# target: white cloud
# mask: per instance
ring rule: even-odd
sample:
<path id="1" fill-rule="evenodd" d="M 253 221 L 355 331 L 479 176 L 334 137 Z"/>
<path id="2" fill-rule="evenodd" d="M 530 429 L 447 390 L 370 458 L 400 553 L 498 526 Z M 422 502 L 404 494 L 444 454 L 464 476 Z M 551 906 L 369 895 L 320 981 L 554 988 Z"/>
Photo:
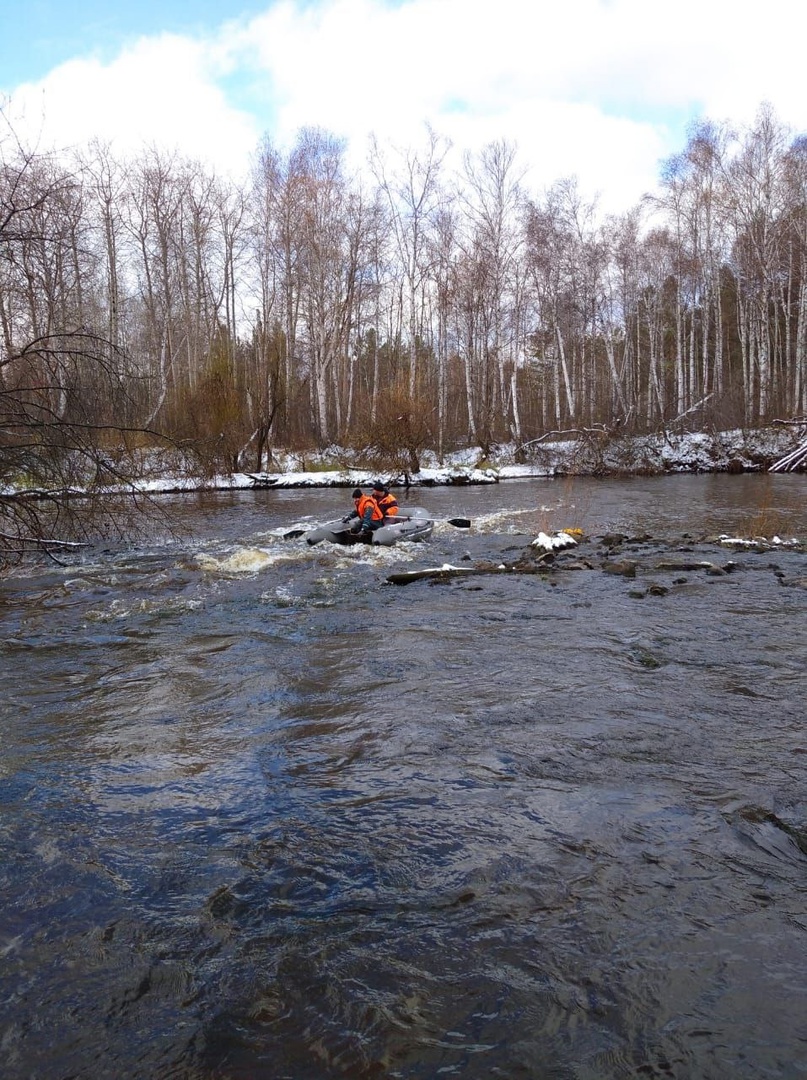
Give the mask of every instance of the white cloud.
<path id="1" fill-rule="evenodd" d="M 656 183 L 659 159 L 681 148 L 685 122 L 699 115 L 748 123 L 763 100 L 770 100 L 779 118 L 797 129 L 807 128 L 807 95 L 803 94 L 802 54 L 807 7 L 802 0 L 767 0 L 763 11 L 740 0 L 405 0 L 392 4 L 376 0 L 282 0 L 248 23 L 225 23 L 210 40 L 165 36 L 138 41 L 109 64 L 79 58 L 53 71 L 42 84 L 17 88 L 13 105 L 23 104 L 34 129 L 43 115 L 43 136 L 62 145 L 100 136 L 129 151 L 151 143 L 180 147 L 188 156 L 211 159 L 218 167 L 244 169 L 260 135 L 267 130 L 280 145 L 288 144 L 302 125 L 317 125 L 349 138 L 354 162 L 364 157 L 369 132 L 398 145 L 421 145 L 426 121 L 463 151 L 502 137 L 516 143 L 531 186 L 538 187 L 575 172 L 585 193 L 602 192 L 604 209 L 627 208 Z"/>
<path id="2" fill-rule="evenodd" d="M 251 29 L 256 65 L 270 74 L 276 110 L 275 138 L 287 144 L 302 125 L 315 124 L 344 135 L 363 153 L 368 132 L 406 146 L 422 142 L 425 121 L 463 150 L 477 150 L 491 140 L 504 138 L 518 145 L 522 164 L 530 166 L 528 177 L 538 187 L 575 172 L 588 193 L 602 192 L 605 209 L 630 206 L 655 182 L 658 160 L 676 148 L 663 124 L 607 114 L 597 103 L 600 89 L 606 99 L 614 97 L 614 67 L 621 67 L 615 54 L 602 51 L 603 34 L 618 42 L 621 32 L 605 6 L 592 0 L 579 4 L 548 4 L 531 0 L 499 0 L 492 19 L 489 0 L 415 0 L 389 8 L 371 0 L 333 0 L 301 11 L 287 1 L 253 21 Z"/>
<path id="3" fill-rule="evenodd" d="M 107 65 L 93 58 L 73 60 L 56 68 L 40 84 L 25 84 L 15 89 L 7 112 L 15 129 L 42 148 L 82 145 L 94 138 L 111 142 L 113 149 L 127 155 L 151 145 L 179 150 L 189 157 L 211 161 L 224 171 L 235 162 L 242 166 L 256 142 L 260 131 L 252 118 L 232 108 L 217 80 L 225 70 L 215 52 L 200 42 L 170 35 L 139 39 Z"/>

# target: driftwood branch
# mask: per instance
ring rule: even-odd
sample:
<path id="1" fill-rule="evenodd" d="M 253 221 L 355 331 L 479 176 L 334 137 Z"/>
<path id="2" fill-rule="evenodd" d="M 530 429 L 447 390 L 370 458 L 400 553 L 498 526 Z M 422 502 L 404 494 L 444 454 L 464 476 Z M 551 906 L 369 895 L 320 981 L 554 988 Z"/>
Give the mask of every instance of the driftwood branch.
<path id="1" fill-rule="evenodd" d="M 714 395 L 713 393 L 710 393 L 694 404 L 688 409 L 684 411 L 670 421 L 669 422 L 671 425 L 677 423 L 698 410 L 703 406 L 709 402 Z"/>
<path id="2" fill-rule="evenodd" d="M 516 453 L 525 449 L 528 447 L 538 445 L 547 440 L 557 437 L 590 437 L 594 435 L 610 435 L 614 433 L 614 429 L 606 427 L 605 425 L 595 425 L 590 428 L 579 428 L 548 431 L 538 438 L 520 444 L 516 449 Z"/>
<path id="3" fill-rule="evenodd" d="M 31 545 L 44 548 L 53 547 L 65 548 L 69 549 L 86 547 L 91 546 L 87 543 L 83 542 L 75 542 L 43 538 L 25 537 L 17 536 L 0 532 L 0 540 L 8 541 L 12 543 L 24 545 Z"/>
<path id="4" fill-rule="evenodd" d="M 807 440 L 797 448 L 775 462 L 769 468 L 768 472 L 788 471 L 799 467 L 807 462 Z"/>
<path id="5" fill-rule="evenodd" d="M 788 471 L 799 467 L 807 462 L 807 441 L 803 441 L 799 446 L 772 464 L 769 468 L 768 472 Z M 807 417 L 795 417 L 788 420 L 774 419 L 771 424 L 781 426 L 804 427 L 807 423 Z"/>

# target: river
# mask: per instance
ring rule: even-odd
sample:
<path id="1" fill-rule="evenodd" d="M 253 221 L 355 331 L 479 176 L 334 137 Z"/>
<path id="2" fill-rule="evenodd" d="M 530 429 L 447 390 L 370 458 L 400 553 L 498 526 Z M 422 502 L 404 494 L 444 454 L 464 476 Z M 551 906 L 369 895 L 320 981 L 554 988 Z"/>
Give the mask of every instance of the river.
<path id="1" fill-rule="evenodd" d="M 347 510 L 347 491 L 252 491 L 163 497 L 167 517 L 139 547 L 101 546 L 77 554 L 69 566 L 28 567 L 0 585 L 0 1042 L 5 1080 L 351 1080 L 689 1078 L 740 1080 L 807 1077 L 807 555 L 789 550 L 729 549 L 703 539 L 716 533 L 807 538 L 807 477 L 722 475 L 613 480 L 531 480 L 410 492 L 440 520 L 430 541 L 387 548 L 309 546 L 282 533 Z M 399 587 L 385 583 L 392 570 L 513 561 L 539 530 L 584 529 L 576 562 L 535 574 L 493 573 Z M 635 578 L 608 572 L 588 557 L 615 531 L 640 565 Z M 445 523 L 452 515 L 471 518 L 470 531 Z"/>

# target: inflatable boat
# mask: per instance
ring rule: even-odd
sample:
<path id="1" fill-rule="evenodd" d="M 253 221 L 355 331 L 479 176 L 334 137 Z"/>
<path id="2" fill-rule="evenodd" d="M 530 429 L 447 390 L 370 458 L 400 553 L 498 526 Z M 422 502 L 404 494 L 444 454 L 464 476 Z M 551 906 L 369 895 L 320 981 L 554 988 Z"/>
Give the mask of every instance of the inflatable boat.
<path id="1" fill-rule="evenodd" d="M 416 541 L 427 539 L 433 531 L 434 523 L 425 509 L 417 507 L 402 507 L 394 517 L 386 518 L 382 525 L 368 534 L 362 534 L 353 531 L 357 524 L 356 520 L 346 522 L 342 519 L 325 523 L 305 533 L 306 542 L 311 546 L 323 541 L 344 545 L 359 543 L 367 543 L 390 546 L 401 540 Z"/>

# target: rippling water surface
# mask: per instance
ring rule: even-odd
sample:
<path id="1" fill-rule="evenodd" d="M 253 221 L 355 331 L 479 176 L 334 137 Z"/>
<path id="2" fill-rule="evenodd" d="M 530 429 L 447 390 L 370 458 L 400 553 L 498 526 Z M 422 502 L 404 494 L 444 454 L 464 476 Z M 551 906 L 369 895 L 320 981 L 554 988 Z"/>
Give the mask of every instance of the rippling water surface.
<path id="1" fill-rule="evenodd" d="M 807 1075 L 807 557 L 792 551 L 729 550 L 701 540 L 718 532 L 807 537 L 807 479 L 800 477 L 723 476 L 606 482 L 518 481 L 485 488 L 419 490 L 411 499 L 439 516 L 470 516 L 470 532 L 439 524 L 431 541 L 388 549 L 309 547 L 281 533 L 340 512 L 346 492 L 261 491 L 164 500 L 183 532 L 135 550 L 97 548 L 71 566 L 20 573 L 0 586 L 0 957 L 0 1037 L 6 1078 L 374 1079 L 381 1078 L 801 1077 Z M 493 574 L 397 587 L 384 583 L 392 570 L 517 558 L 538 530 L 578 526 L 590 535 L 575 566 L 538 574 Z M 590 555 L 613 530 L 628 534 L 638 578 L 605 573 Z M 730 567 L 731 574 L 706 574 L 699 561 Z"/>

